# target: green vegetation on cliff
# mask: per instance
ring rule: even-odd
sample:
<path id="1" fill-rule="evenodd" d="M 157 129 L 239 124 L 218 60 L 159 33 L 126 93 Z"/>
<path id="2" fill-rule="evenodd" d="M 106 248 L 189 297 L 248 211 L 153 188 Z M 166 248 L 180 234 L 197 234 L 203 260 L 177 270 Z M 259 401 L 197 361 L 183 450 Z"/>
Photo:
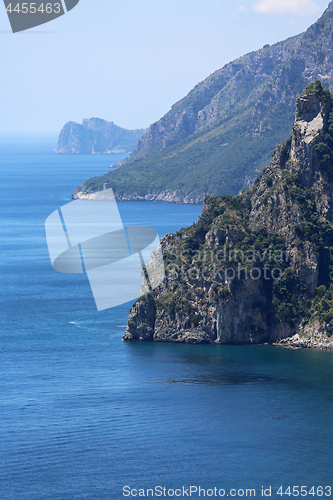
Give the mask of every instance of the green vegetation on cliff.
<path id="1" fill-rule="evenodd" d="M 253 186 L 235 197 L 230 196 L 206 197 L 202 215 L 197 223 L 165 238 L 162 242 L 167 273 L 166 281 L 149 296 L 140 300 L 131 311 L 125 340 L 149 340 L 189 342 L 244 343 L 269 342 L 311 329 L 326 332 L 326 339 L 333 334 L 333 102 L 331 94 L 318 81 L 306 88 L 296 103 L 296 117 L 291 138 L 277 146 L 270 164 Z M 149 338 L 144 337 L 146 321 L 141 309 L 155 303 L 155 313 L 150 315 Z"/>

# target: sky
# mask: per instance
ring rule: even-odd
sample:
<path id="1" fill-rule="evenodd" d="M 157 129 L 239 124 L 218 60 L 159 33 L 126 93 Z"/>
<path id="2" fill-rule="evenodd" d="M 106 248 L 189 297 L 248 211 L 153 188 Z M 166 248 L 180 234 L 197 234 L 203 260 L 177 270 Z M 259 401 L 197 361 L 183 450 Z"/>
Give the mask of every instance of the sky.
<path id="1" fill-rule="evenodd" d="M 1 106 L 0 134 L 28 132 L 58 133 L 68 120 L 80 122 L 85 118 L 100 117 L 126 128 L 145 128 L 163 116 L 173 104 L 183 97 L 199 82 L 229 62 L 244 54 L 303 32 L 320 17 L 329 4 L 328 0 L 143 0 L 81 0 L 76 7 L 65 15 L 43 26 L 17 34 L 12 34 L 3 2 L 0 0 L 0 57 L 2 72 L 0 83 Z"/>

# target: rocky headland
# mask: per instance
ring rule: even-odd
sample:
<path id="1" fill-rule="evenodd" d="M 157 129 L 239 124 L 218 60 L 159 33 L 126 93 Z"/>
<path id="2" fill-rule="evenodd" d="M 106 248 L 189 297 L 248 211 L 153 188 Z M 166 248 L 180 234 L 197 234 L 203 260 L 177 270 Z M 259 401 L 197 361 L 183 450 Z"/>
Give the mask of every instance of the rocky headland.
<path id="1" fill-rule="evenodd" d="M 270 164 L 252 187 L 237 196 L 207 197 L 198 223 L 173 235 L 168 235 L 161 241 L 166 269 L 166 280 L 155 291 L 141 298 L 131 310 L 124 340 L 193 343 L 242 344 L 277 343 L 284 346 L 333 349 L 333 239 L 333 107 L 331 93 L 318 81 L 306 88 L 296 102 L 296 112 L 291 138 L 283 142 L 276 148 Z"/>
<path id="2" fill-rule="evenodd" d="M 134 130 L 129 130 L 119 127 L 112 122 L 96 118 L 92 118 L 83 120 L 82 124 L 74 122 L 68 122 L 63 128 L 60 133 L 57 146 L 55 152 L 61 154 L 108 154 L 112 153 L 117 154 L 125 154 L 133 152 L 136 147 L 138 141 L 147 130 L 142 129 Z"/>

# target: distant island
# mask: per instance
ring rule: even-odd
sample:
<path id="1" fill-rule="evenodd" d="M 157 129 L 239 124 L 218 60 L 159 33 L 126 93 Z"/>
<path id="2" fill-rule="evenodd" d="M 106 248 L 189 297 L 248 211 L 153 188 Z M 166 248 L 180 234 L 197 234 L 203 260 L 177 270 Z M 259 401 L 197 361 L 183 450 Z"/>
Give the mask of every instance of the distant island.
<path id="1" fill-rule="evenodd" d="M 276 145 L 292 133 L 295 100 L 309 83 L 320 79 L 329 90 L 333 92 L 333 1 L 320 19 L 305 32 L 289 39 L 245 55 L 219 69 L 198 85 L 184 98 L 172 106 L 171 110 L 157 122 L 151 125 L 147 133 L 141 138 L 135 151 L 119 170 L 108 173 L 105 177 L 88 180 L 75 191 L 74 197 L 83 198 L 91 192 L 101 190 L 105 184 L 112 188 L 118 200 L 150 200 L 189 203 L 203 202 L 205 195 L 236 195 L 243 189 L 250 186 L 268 164 Z"/>
<path id="2" fill-rule="evenodd" d="M 116 125 L 112 122 L 97 118 L 93 118 L 83 120 L 82 124 L 70 121 L 65 125 L 60 133 L 57 146 L 55 152 L 61 154 L 124 154 L 133 152 L 137 146 L 138 140 L 145 134 L 146 129 L 127 130 Z"/>

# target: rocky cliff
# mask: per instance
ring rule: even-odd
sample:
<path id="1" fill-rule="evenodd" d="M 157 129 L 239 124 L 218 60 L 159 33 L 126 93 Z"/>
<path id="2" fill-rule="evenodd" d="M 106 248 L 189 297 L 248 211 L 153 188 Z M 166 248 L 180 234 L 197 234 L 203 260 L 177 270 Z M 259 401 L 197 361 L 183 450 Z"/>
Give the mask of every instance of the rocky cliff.
<path id="1" fill-rule="evenodd" d="M 124 340 L 134 340 L 232 344 L 275 342 L 295 336 L 292 343 L 310 347 L 316 344 L 333 349 L 329 336 L 333 333 L 333 113 L 332 96 L 318 81 L 308 87 L 297 100 L 295 120 L 291 138 L 277 147 L 270 163 L 252 188 L 235 197 L 207 197 L 198 223 L 173 235 L 168 235 L 161 241 L 166 267 L 166 280 L 157 290 L 139 300 L 132 308 Z"/>
<path id="2" fill-rule="evenodd" d="M 268 163 L 276 145 L 292 133 L 295 100 L 309 83 L 320 79 L 329 89 L 333 91 L 333 1 L 322 17 L 304 33 L 287 40 L 246 55 L 228 64 L 197 85 L 186 97 L 174 105 L 166 115 L 150 127 L 148 131 L 140 140 L 137 148 L 123 168 L 99 180 L 85 182 L 76 192 L 76 196 L 84 197 L 87 192 L 101 189 L 105 182 L 113 189 L 119 199 L 141 199 L 190 202 L 194 200 L 203 200 L 205 195 L 237 194 L 246 186 L 250 185 Z"/>
<path id="3" fill-rule="evenodd" d="M 138 141 L 146 131 L 145 129 L 135 130 L 127 130 L 117 126 L 113 122 L 109 122 L 96 118 L 86 119 L 80 124 L 73 122 L 69 122 L 65 125 L 60 133 L 57 146 L 55 150 L 57 153 L 70 154 L 112 153 L 131 153 L 136 147 Z"/>

